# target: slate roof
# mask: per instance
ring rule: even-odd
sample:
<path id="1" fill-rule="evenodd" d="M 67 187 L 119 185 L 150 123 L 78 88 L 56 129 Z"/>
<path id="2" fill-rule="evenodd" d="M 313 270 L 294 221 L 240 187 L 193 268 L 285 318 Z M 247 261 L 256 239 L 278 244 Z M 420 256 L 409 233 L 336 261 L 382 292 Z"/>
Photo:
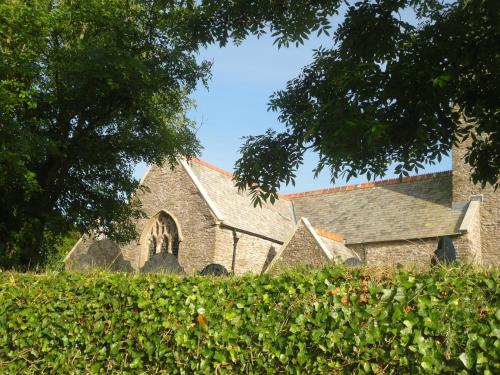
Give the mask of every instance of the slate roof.
<path id="1" fill-rule="evenodd" d="M 198 159 L 193 159 L 189 165 L 215 205 L 222 215 L 224 224 L 232 227 L 279 241 L 284 242 L 293 230 L 295 225 L 291 202 L 286 200 L 278 200 L 274 205 L 268 204 L 263 204 L 262 207 L 253 207 L 249 193 L 239 193 L 232 180 L 232 174 Z"/>
<path id="2" fill-rule="evenodd" d="M 389 180 L 373 183 L 286 195 L 282 198 L 292 200 L 296 217 L 307 217 L 313 226 L 342 235 L 349 244 L 436 237 L 440 236 L 458 234 L 460 223 L 464 213 L 462 209 L 452 209 L 452 181 L 451 172 L 440 173 L 410 177 L 403 180 Z"/>
<path id="3" fill-rule="evenodd" d="M 320 235 L 321 240 L 331 253 L 333 257 L 340 257 L 342 261 L 352 258 L 360 259 L 353 251 L 349 249 L 343 244 L 337 241 Z"/>
<path id="4" fill-rule="evenodd" d="M 450 171 L 407 177 L 401 181 L 397 179 L 284 195 L 273 205 L 264 203 L 262 208 L 253 206 L 249 194 L 238 192 L 232 180 L 232 174 L 198 159 L 193 159 L 189 165 L 192 170 L 223 217 L 223 221 L 225 225 L 282 242 L 293 232 L 296 218 L 306 217 L 315 228 L 316 232 L 331 246 L 336 246 L 345 239 L 347 245 L 351 244 L 428 238 L 459 234 L 459 228 L 465 212 L 464 208 L 452 208 L 452 176 Z"/>

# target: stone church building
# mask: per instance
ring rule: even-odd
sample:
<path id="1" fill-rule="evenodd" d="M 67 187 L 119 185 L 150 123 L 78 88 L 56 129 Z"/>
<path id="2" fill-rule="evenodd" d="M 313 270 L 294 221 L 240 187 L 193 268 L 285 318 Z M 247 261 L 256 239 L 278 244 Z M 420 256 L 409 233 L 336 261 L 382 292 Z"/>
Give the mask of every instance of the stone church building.
<path id="1" fill-rule="evenodd" d="M 105 267 L 112 270 L 184 272 L 188 274 L 223 270 L 237 274 L 260 273 L 297 265 L 322 266 L 335 261 L 348 264 L 389 265 L 427 265 L 441 253 L 452 254 L 459 261 L 487 266 L 500 264 L 500 192 L 488 187 L 483 189 L 470 183 L 469 167 L 463 162 L 464 149 L 455 148 L 452 156 L 453 170 L 404 178 L 283 195 L 274 205 L 264 203 L 262 207 L 253 207 L 249 194 L 239 192 L 234 186 L 230 173 L 197 159 L 187 162 L 181 159 L 175 168 L 153 165 L 146 173 L 141 182 L 149 191 L 138 191 L 136 198 L 140 199 L 147 217 L 136 222 L 139 238 L 121 246 L 99 235 L 82 237 L 65 258 L 66 269 L 87 269 L 93 267 Z"/>

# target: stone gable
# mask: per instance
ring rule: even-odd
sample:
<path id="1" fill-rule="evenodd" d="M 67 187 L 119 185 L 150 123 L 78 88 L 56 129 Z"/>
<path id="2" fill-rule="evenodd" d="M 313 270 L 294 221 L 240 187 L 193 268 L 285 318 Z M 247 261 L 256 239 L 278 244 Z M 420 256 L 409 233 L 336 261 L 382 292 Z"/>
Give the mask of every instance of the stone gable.
<path id="1" fill-rule="evenodd" d="M 345 262 L 346 260 L 359 259 L 356 253 L 349 249 L 344 245 L 341 237 L 337 234 L 324 231 L 313 228 L 308 219 L 302 217 L 298 222 L 293 232 L 285 243 L 281 247 L 265 271 L 268 272 L 275 272 L 282 269 L 307 265 L 305 266 L 321 267 L 332 262 Z"/>
<path id="2" fill-rule="evenodd" d="M 302 220 L 298 223 L 294 232 L 288 242 L 284 244 L 274 259 L 270 264 L 266 272 L 275 273 L 286 269 L 305 265 L 315 267 L 322 267 L 328 264 L 332 260 L 333 256 L 327 253 L 316 240 L 313 234 L 306 226 Z"/>
<path id="3" fill-rule="evenodd" d="M 173 216 L 178 221 L 183 238 L 179 250 L 179 264 L 189 273 L 201 269 L 210 262 L 213 257 L 215 242 L 216 220 L 208 205 L 182 166 L 178 165 L 173 170 L 168 165 L 160 167 L 153 166 L 142 183 L 149 188 L 149 192 L 139 193 L 136 198 L 141 200 L 144 212 L 148 215 L 148 219 L 144 219 L 136 223 L 140 233 L 150 219 L 160 211 L 163 210 Z M 137 268 L 142 267 L 147 259 L 147 248 L 145 243 L 133 242 L 122 248 L 126 258 L 132 258 L 138 261 Z M 137 260 L 137 251 L 140 255 Z"/>

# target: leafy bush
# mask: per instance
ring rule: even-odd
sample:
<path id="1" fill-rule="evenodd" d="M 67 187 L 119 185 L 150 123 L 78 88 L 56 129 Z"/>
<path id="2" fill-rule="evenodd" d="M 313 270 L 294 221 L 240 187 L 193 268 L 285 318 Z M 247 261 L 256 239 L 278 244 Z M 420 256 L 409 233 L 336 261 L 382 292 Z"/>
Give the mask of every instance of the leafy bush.
<path id="1" fill-rule="evenodd" d="M 220 278 L 153 275 L 51 273 L 43 275 L 7 273 L 0 274 L 0 373 L 181 373 L 185 374 L 200 373 L 385 373 L 404 374 L 427 373 L 500 373 L 500 324 L 499 271 L 477 271 L 467 268 L 436 269 L 421 273 L 398 272 L 380 275 L 370 269 L 346 269 L 335 267 L 318 271 L 290 272 L 274 278 L 267 275 Z"/>
<path id="2" fill-rule="evenodd" d="M 59 237 L 57 241 L 50 250 L 45 253 L 45 262 L 44 266 L 47 271 L 64 271 L 64 258 L 70 251 L 80 238 L 82 234 L 75 230 L 71 230 L 63 236 Z"/>
<path id="3" fill-rule="evenodd" d="M 24 249 L 17 245 L 9 249 L 3 247 L 2 241 L 0 241 L 0 270 L 4 269 L 20 271 L 39 271 L 43 270 L 50 271 L 64 271 L 64 258 L 80 238 L 81 234 L 77 231 L 73 229 L 64 234 L 58 235 L 53 235 L 48 232 L 45 233 L 44 240 L 39 252 L 39 261 L 35 264 L 25 263 L 22 256 Z"/>

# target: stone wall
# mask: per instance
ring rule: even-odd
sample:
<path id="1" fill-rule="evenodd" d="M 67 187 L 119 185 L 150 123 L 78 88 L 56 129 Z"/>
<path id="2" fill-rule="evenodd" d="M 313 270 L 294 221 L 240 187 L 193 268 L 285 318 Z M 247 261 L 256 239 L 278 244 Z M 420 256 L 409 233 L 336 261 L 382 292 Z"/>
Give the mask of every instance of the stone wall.
<path id="1" fill-rule="evenodd" d="M 213 263 L 222 264 L 228 271 L 232 271 L 233 251 L 235 262 L 234 273 L 239 274 L 250 273 L 257 274 L 261 273 L 269 253 L 272 247 L 276 248 L 281 247 L 279 243 L 224 227 L 220 227 L 217 231 L 216 245 Z M 234 246 L 236 240 L 236 246 Z"/>
<path id="2" fill-rule="evenodd" d="M 422 266 L 426 266 L 430 265 L 431 260 L 437 247 L 437 239 L 418 240 L 397 241 L 373 243 L 349 245 L 347 246 L 358 254 L 365 264 L 370 265 L 405 265 L 409 266 L 413 265 Z"/>
<path id="3" fill-rule="evenodd" d="M 439 238 L 431 238 L 429 239 L 422 239 L 384 242 L 348 245 L 349 248 L 356 252 L 365 264 L 370 265 L 394 265 L 417 266 L 429 266 L 438 246 Z M 462 235 L 450 236 L 456 251 L 457 260 L 460 262 L 477 264 L 480 256 L 479 245 L 477 238 L 479 230 L 479 214 L 471 227 L 469 232 Z"/>
<path id="4" fill-rule="evenodd" d="M 480 219 L 481 225 L 480 231 L 481 243 L 481 261 L 484 266 L 500 265 L 500 190 L 496 191 L 490 186 L 485 187 L 484 189 L 477 185 L 474 185 L 470 179 L 470 169 L 469 165 L 465 163 L 464 158 L 467 146 L 470 144 L 470 140 L 461 144 L 460 147 L 454 147 L 452 152 L 453 174 L 453 202 L 457 204 L 468 202 L 471 195 L 481 195 L 482 199 Z"/>
<path id="5" fill-rule="evenodd" d="M 179 266 L 187 273 L 193 273 L 201 270 L 207 265 L 211 263 L 214 256 L 215 243 L 217 224 L 209 208 L 183 167 L 179 165 L 173 170 L 168 166 L 161 167 L 153 165 L 146 176 L 142 184 L 150 190 L 146 191 L 138 191 L 134 199 L 141 199 L 142 207 L 148 218 L 138 220 L 136 224 L 139 238 L 121 246 L 121 250 L 123 262 L 130 266 L 125 271 L 134 270 L 139 272 L 148 260 L 148 252 L 146 240 L 147 236 L 141 236 L 145 227 L 156 214 L 163 210 L 173 217 L 177 222 L 181 239 L 178 256 Z M 66 262 L 66 268 L 79 269 L 86 268 L 87 257 L 81 257 L 91 249 L 93 241 L 85 238 L 80 241 L 75 250 L 68 258 Z"/>
<path id="6" fill-rule="evenodd" d="M 261 273 L 269 253 L 272 247 L 278 248 L 280 245 L 265 239 L 241 233 L 237 241 L 235 271 L 236 274 L 252 273 L 257 274 Z"/>
<path id="7" fill-rule="evenodd" d="M 233 252 L 233 231 L 229 229 L 223 228 L 219 226 L 216 231 L 215 236 L 215 243 L 214 256 L 211 263 L 219 264 L 225 267 L 228 272 L 235 272 L 232 268 Z"/>
<path id="8" fill-rule="evenodd" d="M 481 225 L 481 204 L 478 204 L 477 210 L 473 211 L 473 216 L 468 224 L 467 230 L 462 236 L 457 236 L 454 242 L 455 247 L 460 258 L 465 262 L 480 265 L 482 264 L 482 256 Z"/>
<path id="9" fill-rule="evenodd" d="M 270 263 L 269 270 L 271 272 L 277 272 L 287 268 L 290 268 L 302 265 L 317 267 L 323 267 L 331 262 L 314 238 L 311 233 L 301 221 L 298 225 L 291 239 L 279 250 L 275 260 Z"/>

